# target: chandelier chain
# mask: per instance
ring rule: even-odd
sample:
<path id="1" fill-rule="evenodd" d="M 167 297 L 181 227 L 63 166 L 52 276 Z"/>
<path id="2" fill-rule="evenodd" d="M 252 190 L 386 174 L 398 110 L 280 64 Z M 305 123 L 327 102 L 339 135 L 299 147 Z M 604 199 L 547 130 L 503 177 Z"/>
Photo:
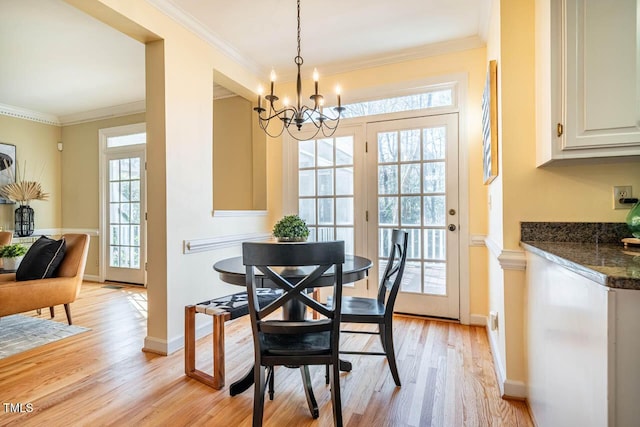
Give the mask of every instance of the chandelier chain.
<path id="1" fill-rule="evenodd" d="M 301 28 L 300 7 L 300 0 L 297 0 L 297 58 L 298 58 L 302 59 L 301 54 Z M 300 66 L 302 62 L 303 61 L 300 61 Z"/>

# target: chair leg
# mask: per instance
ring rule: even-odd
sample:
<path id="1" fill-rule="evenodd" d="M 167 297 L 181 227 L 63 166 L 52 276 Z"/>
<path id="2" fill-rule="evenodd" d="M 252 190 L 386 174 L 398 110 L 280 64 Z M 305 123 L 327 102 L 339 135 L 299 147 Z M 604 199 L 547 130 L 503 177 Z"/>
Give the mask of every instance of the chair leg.
<path id="1" fill-rule="evenodd" d="M 339 363 L 336 361 L 334 361 L 331 371 L 331 395 L 333 411 L 334 426 L 339 427 L 343 427 L 341 400 L 340 382 L 339 380 L 340 376 L 340 372 Z"/>
<path id="2" fill-rule="evenodd" d="M 254 366 L 254 399 L 253 420 L 252 427 L 262 427 L 264 404 L 265 380 L 265 371 L 264 367 L 260 366 Z"/>
<path id="3" fill-rule="evenodd" d="M 400 387 L 401 385 L 396 361 L 394 348 L 393 341 L 393 328 L 391 324 L 386 327 L 380 329 L 384 334 L 384 347 L 389 366 L 396 386 Z"/>
<path id="4" fill-rule="evenodd" d="M 274 371 L 274 367 L 273 366 L 269 368 L 267 376 L 267 380 L 269 387 L 269 399 L 272 400 L 274 399 L 274 384 L 275 378 L 274 380 L 275 375 Z"/>
<path id="5" fill-rule="evenodd" d="M 303 385 L 305 392 L 306 397 L 311 414 L 313 419 L 317 419 L 319 416 L 319 411 L 318 407 L 313 391 L 310 376 L 309 369 L 307 365 L 300 366 L 303 381 Z"/>
<path id="6" fill-rule="evenodd" d="M 70 305 L 67 303 L 68 304 L 64 304 L 64 307 L 66 315 L 68 322 L 69 325 L 72 325 L 72 321 L 70 309 Z M 51 307 L 52 313 L 52 318 L 53 316 L 53 307 Z"/>
<path id="7" fill-rule="evenodd" d="M 325 382 L 328 386 L 330 383 L 330 370 L 329 365 L 325 365 Z"/>
<path id="8" fill-rule="evenodd" d="M 51 318 L 54 318 L 55 316 L 54 306 L 51 306 L 49 307 Z"/>

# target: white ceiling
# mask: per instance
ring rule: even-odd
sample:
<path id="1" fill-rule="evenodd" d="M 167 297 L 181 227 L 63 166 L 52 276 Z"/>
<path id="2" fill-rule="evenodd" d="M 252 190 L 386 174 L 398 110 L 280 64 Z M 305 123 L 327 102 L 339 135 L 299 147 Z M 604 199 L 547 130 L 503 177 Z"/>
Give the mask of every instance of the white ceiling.
<path id="1" fill-rule="evenodd" d="M 116 106 L 133 105 L 144 99 L 144 45 L 116 31 L 60 0 L 0 0 L 0 104 L 11 106 L 56 116 L 63 122 L 85 112 Z M 484 42 L 489 15 L 490 0 L 374 0 L 360 1 L 330 0 L 316 1 L 302 0 L 301 8 L 303 72 L 311 73 L 314 67 L 325 74 L 480 45 Z M 271 68 L 275 68 L 281 79 L 289 79 L 296 73 L 293 59 L 296 54 L 296 0 L 147 0 L 210 42 L 266 79 Z"/>

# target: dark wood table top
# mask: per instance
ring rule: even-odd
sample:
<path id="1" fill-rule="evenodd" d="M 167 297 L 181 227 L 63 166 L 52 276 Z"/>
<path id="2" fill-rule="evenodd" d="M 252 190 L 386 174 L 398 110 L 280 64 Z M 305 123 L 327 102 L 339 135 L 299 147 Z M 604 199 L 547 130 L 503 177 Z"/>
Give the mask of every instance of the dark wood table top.
<path id="1" fill-rule="evenodd" d="M 243 265 L 242 256 L 220 260 L 213 265 L 213 269 L 219 273 L 220 279 L 227 283 L 243 286 L 245 286 L 246 282 L 245 273 L 247 268 Z M 343 265 L 343 283 L 351 283 L 365 278 L 373 264 L 368 258 L 352 255 L 345 255 L 345 261 Z M 288 269 L 281 268 L 279 273 L 288 278 L 303 278 L 315 268 L 313 267 L 302 267 L 304 268 Z M 333 284 L 333 268 L 330 268 L 318 282 L 318 286 L 329 286 Z M 263 278 L 262 273 L 256 270 L 256 279 L 263 285 L 260 287 L 270 287 L 271 281 Z"/>

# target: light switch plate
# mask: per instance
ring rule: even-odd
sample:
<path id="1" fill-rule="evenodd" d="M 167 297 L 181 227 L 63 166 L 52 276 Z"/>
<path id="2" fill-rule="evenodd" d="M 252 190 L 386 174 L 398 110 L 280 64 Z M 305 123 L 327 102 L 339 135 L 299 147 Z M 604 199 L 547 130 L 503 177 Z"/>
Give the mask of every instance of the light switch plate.
<path id="1" fill-rule="evenodd" d="M 613 209 L 629 209 L 634 205 L 630 204 L 622 204 L 618 201 L 622 198 L 632 198 L 632 186 L 613 186 Z"/>

